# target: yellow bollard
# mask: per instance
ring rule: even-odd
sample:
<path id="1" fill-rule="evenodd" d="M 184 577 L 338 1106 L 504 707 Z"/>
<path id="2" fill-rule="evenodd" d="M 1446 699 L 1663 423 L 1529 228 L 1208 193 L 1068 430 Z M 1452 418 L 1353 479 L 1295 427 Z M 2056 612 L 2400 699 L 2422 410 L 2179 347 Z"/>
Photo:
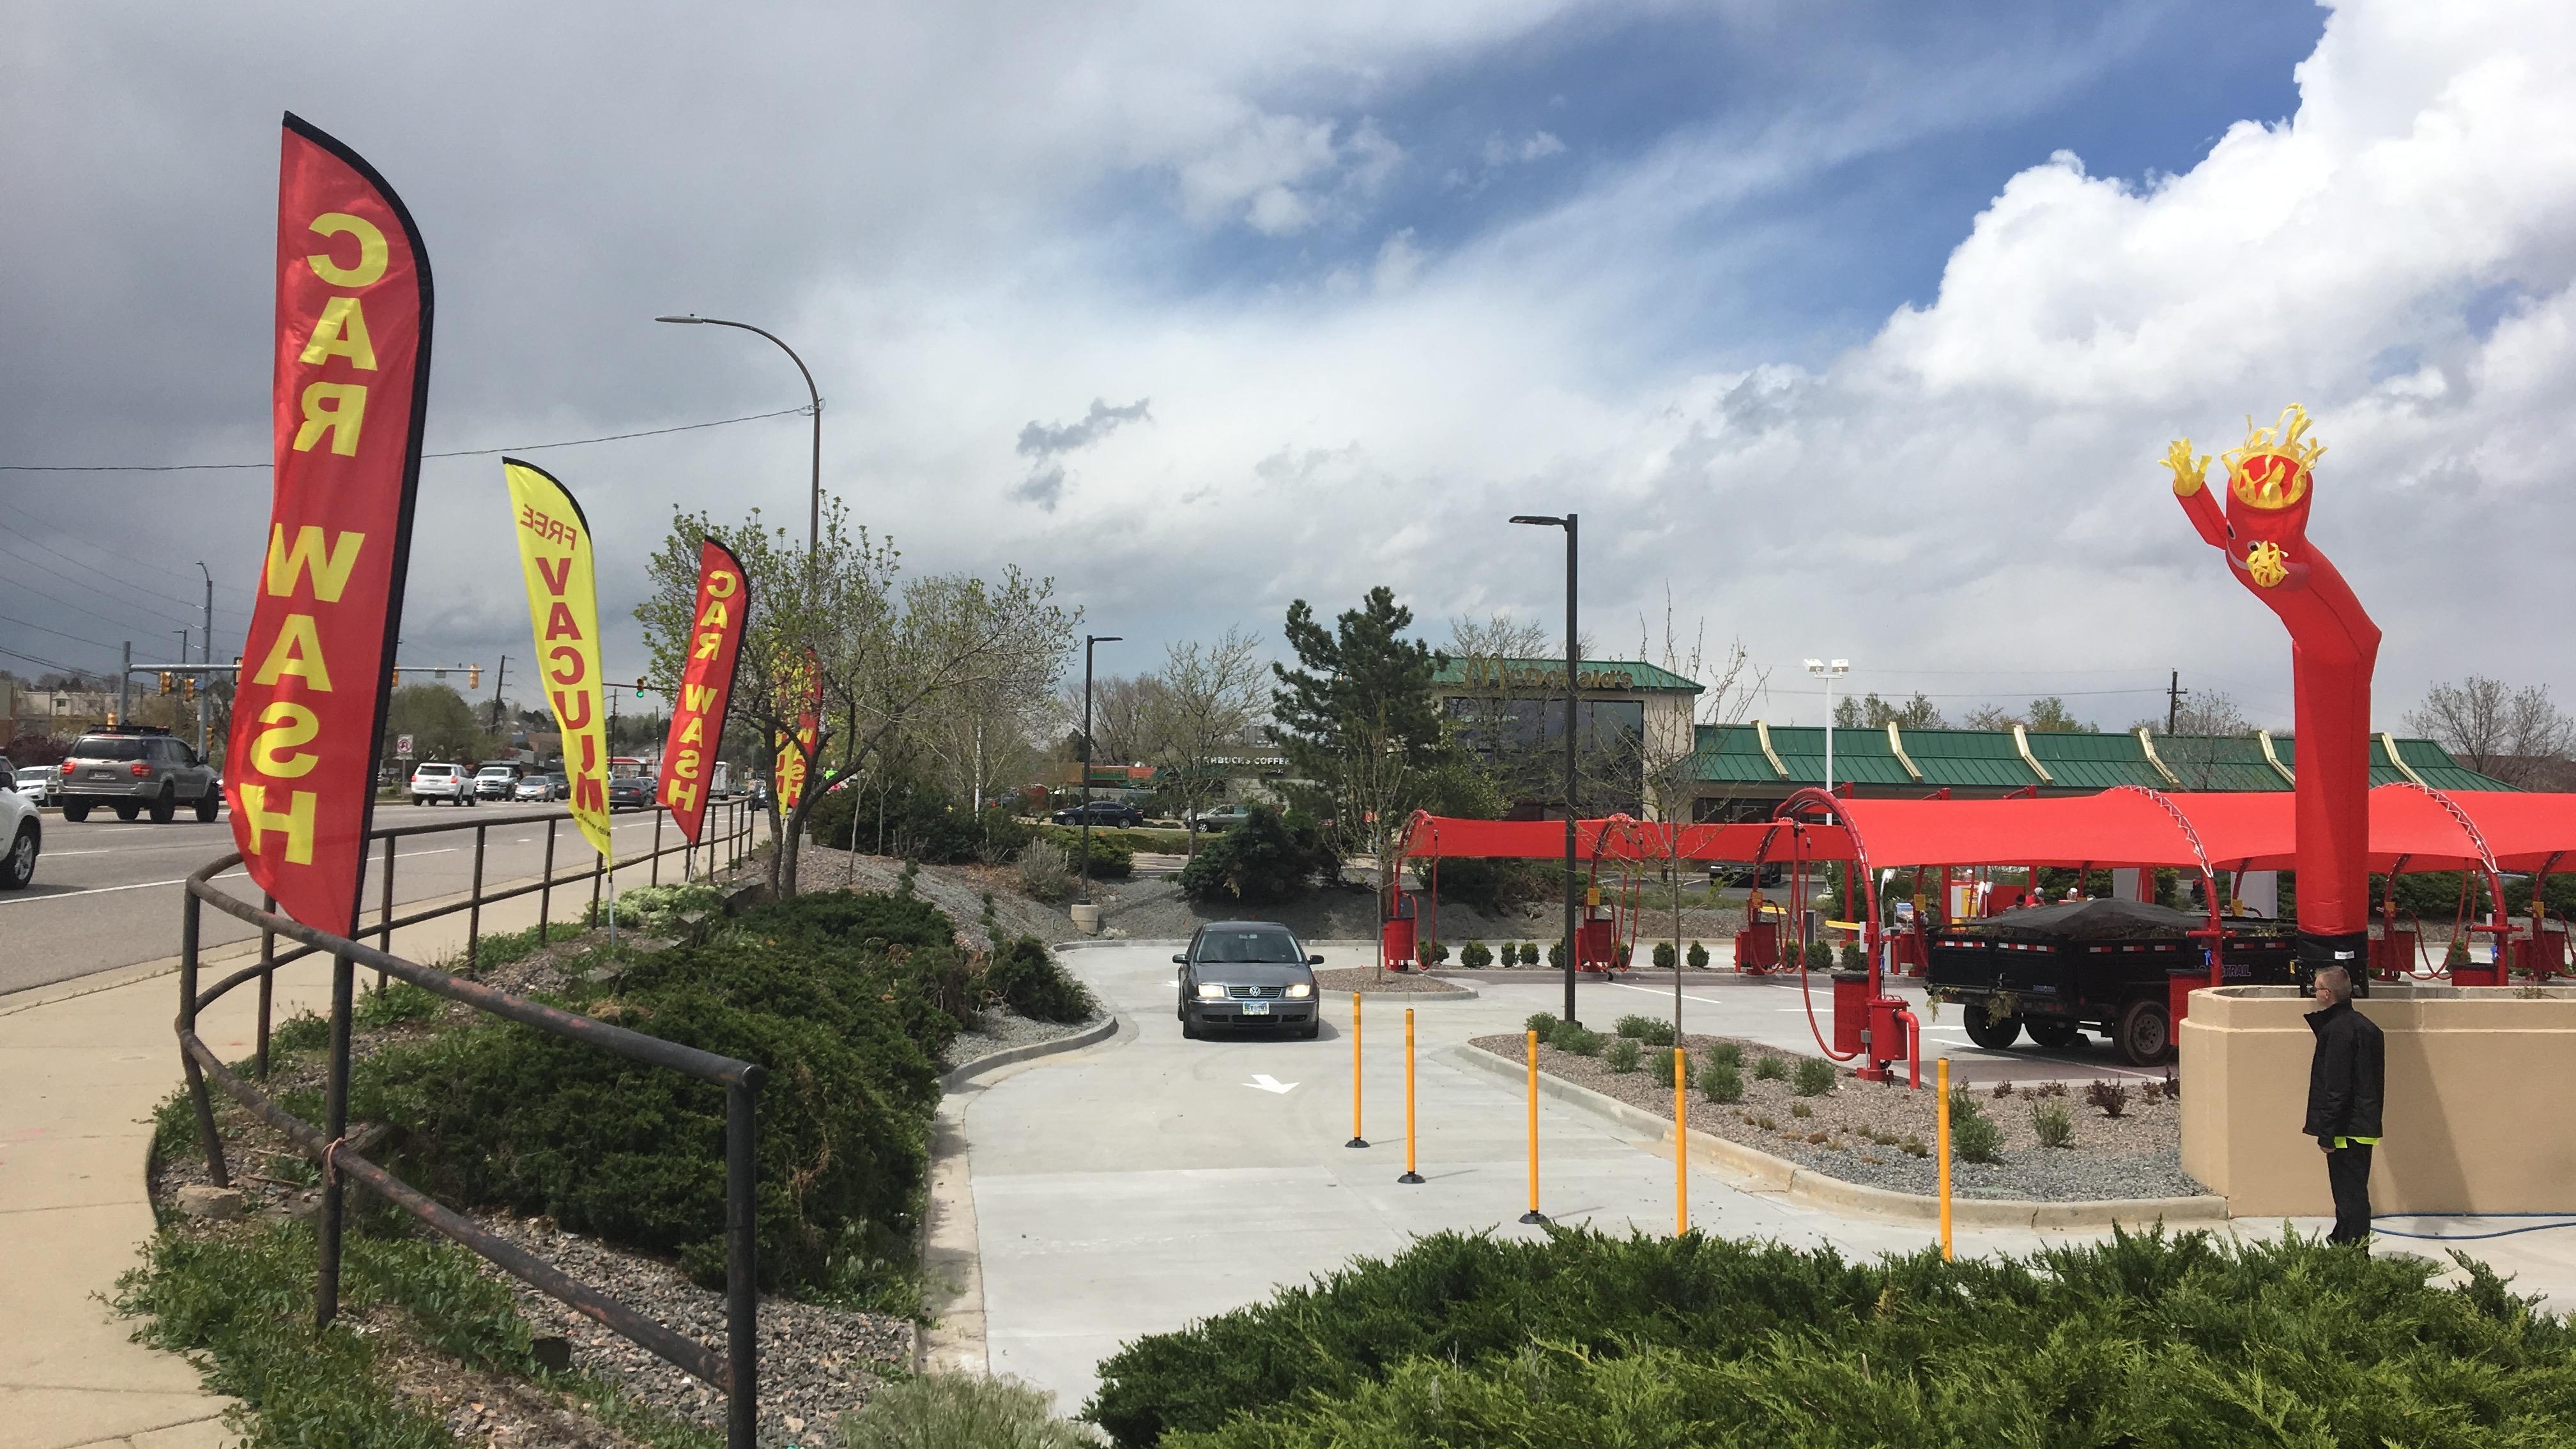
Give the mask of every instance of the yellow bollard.
<path id="1" fill-rule="evenodd" d="M 1408 1007 L 1405 1011 L 1405 1120 L 1406 1170 L 1396 1181 L 1406 1184 L 1419 1184 L 1425 1181 L 1416 1170 L 1415 1066 L 1414 1057 L 1414 1010 Z"/>
<path id="2" fill-rule="evenodd" d="M 1685 1049 L 1677 1043 L 1673 1050 L 1674 1114 L 1676 1173 L 1676 1235 L 1686 1234 L 1689 1230 L 1687 1179 L 1686 1096 L 1687 1069 Z"/>
<path id="3" fill-rule="evenodd" d="M 1355 990 L 1352 994 L 1353 1002 L 1352 1035 L 1353 1103 L 1352 1136 L 1346 1146 L 1350 1148 L 1364 1148 L 1368 1146 L 1362 1131 L 1362 1107 L 1361 994 Z"/>
<path id="4" fill-rule="evenodd" d="M 1945 1262 L 1952 1258 L 1951 1161 L 1949 1058 L 1938 1059 L 1936 1087 L 1937 1194 L 1940 1245 Z"/>
<path id="5" fill-rule="evenodd" d="M 1526 1224 L 1544 1224 L 1548 1220 L 1539 1210 L 1538 1105 L 1539 1053 L 1538 1032 L 1526 1031 L 1527 1103 L 1528 1210 L 1518 1221 Z"/>

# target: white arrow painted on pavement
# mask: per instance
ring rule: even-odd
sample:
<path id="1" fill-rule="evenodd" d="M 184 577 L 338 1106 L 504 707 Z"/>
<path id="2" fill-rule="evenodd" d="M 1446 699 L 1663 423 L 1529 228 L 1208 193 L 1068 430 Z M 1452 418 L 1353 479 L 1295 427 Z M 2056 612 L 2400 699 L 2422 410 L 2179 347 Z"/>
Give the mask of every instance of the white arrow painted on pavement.
<path id="1" fill-rule="evenodd" d="M 1275 1094 L 1286 1094 L 1300 1084 L 1293 1082 L 1282 1084 L 1269 1074 L 1256 1074 L 1255 1079 L 1244 1085 Z"/>

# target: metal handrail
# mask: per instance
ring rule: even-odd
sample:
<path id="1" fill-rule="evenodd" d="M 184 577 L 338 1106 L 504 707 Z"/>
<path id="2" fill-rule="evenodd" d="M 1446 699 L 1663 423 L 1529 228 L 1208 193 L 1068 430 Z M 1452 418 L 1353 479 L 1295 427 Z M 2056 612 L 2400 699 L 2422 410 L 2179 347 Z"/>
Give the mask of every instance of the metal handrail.
<path id="1" fill-rule="evenodd" d="M 757 1307 L 754 1200 L 756 1099 L 765 1068 L 606 1023 L 436 969 L 298 922 L 218 890 L 212 878 L 241 862 L 236 851 L 200 867 L 184 884 L 178 1042 L 211 1182 L 229 1187 L 229 1175 L 206 1084 L 209 1077 L 237 1101 L 290 1138 L 324 1170 L 316 1319 L 326 1325 L 336 1315 L 345 1174 L 427 1226 L 728 1395 L 727 1449 L 753 1449 L 757 1418 Z M 475 1009 L 633 1060 L 722 1086 L 726 1092 L 727 1343 L 723 1354 L 568 1275 L 415 1189 L 369 1159 L 346 1139 L 354 970 L 361 964 L 401 980 Z M 320 1129 L 283 1109 L 225 1064 L 196 1033 L 197 1014 L 246 980 L 260 981 L 257 1074 L 267 1076 L 273 975 L 277 966 L 320 952 L 334 957 L 327 1123 Z M 486 893 L 481 878 L 487 821 L 388 827 L 367 837 L 386 840 L 386 882 L 373 932 L 387 943 L 393 930 L 463 911 L 471 913 L 467 962 L 475 959 L 482 904 L 552 889 L 560 883 L 552 868 L 554 827 L 570 812 L 548 815 L 547 868 L 540 880 Z M 465 899 L 394 918 L 391 881 L 396 839 L 466 829 L 477 831 L 474 882 Z M 262 930 L 261 959 L 201 992 L 198 988 L 203 907 L 208 904 Z M 752 829 L 753 812 L 733 802 L 725 831 L 700 846 L 658 847 L 640 861 L 652 861 L 677 850 L 723 850 L 739 862 Z M 282 957 L 274 949 L 279 935 L 304 944 Z"/>

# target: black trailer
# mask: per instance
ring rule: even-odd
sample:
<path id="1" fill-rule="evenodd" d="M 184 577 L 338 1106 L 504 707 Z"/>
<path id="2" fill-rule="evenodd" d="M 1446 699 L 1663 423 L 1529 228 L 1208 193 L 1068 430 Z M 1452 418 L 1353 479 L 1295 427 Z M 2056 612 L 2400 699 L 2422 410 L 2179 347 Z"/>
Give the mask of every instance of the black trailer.
<path id="1" fill-rule="evenodd" d="M 2173 1041 L 2168 984 L 2177 974 L 2208 980 L 2208 953 L 2207 916 L 2144 903 L 2094 898 L 1947 924 L 1930 933 L 1926 986 L 1933 999 L 1960 1004 L 1966 1030 L 1976 1045 L 2000 1051 L 2026 1030 L 2038 1046 L 2054 1049 L 2071 1046 L 2087 1028 L 2106 1036 L 2132 1065 L 2149 1066 L 2169 1060 Z M 2241 916 L 2225 919 L 2224 971 L 2227 984 L 2291 984 L 2294 980 L 2294 928 L 2271 918 Z"/>

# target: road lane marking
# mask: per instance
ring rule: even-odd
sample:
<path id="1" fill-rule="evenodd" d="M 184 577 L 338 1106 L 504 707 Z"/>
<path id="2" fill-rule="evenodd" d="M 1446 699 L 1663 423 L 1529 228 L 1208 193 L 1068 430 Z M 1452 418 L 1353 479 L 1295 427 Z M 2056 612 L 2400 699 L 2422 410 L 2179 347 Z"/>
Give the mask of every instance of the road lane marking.
<path id="1" fill-rule="evenodd" d="M 15 895 L 0 899 L 0 905 L 33 903 L 74 898 L 90 894 L 111 893 L 173 885 L 183 885 L 188 878 L 183 877 L 166 880 L 98 887 L 92 887 L 41 895 Z M 216 879 L 247 878 L 246 872 L 236 869 L 211 878 Z"/>
<path id="2" fill-rule="evenodd" d="M 1249 1087 L 1271 1093 L 1283 1095 L 1294 1090 L 1298 1083 L 1279 1083 L 1270 1073 L 1255 1074 L 1254 1080 L 1243 1084 Z"/>

